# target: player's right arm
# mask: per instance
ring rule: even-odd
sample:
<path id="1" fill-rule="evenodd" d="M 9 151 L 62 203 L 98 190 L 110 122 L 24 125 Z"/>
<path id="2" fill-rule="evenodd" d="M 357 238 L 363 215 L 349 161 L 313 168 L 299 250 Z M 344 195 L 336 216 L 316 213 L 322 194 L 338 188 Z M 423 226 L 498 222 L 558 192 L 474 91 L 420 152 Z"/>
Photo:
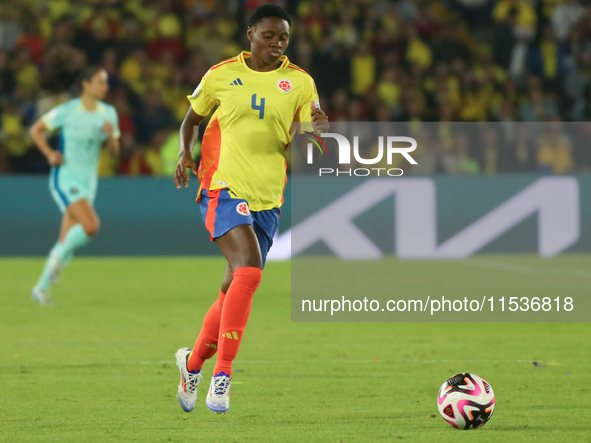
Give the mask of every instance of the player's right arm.
<path id="1" fill-rule="evenodd" d="M 199 132 L 199 125 L 205 117 L 196 114 L 192 107 L 190 107 L 181 125 L 180 132 L 180 144 L 179 161 L 175 170 L 174 177 L 174 182 L 177 188 L 181 190 L 181 184 L 188 188 L 189 175 L 187 173 L 187 168 L 191 169 L 193 174 L 197 175 L 198 171 L 196 162 L 192 159 L 192 150 L 196 143 Z"/>
<path id="2" fill-rule="evenodd" d="M 69 111 L 68 103 L 63 104 L 55 107 L 40 118 L 31 128 L 29 132 L 38 148 L 47 159 L 49 164 L 52 166 L 58 166 L 64 163 L 64 159 L 62 153 L 51 148 L 47 142 L 45 135 L 46 131 L 50 131 L 62 128 L 66 121 Z"/>
<path id="3" fill-rule="evenodd" d="M 43 118 L 41 118 L 30 128 L 29 132 L 37 147 L 47 159 L 48 163 L 52 166 L 58 166 L 63 164 L 63 157 L 62 153 L 51 148 L 47 142 L 45 135 L 45 132 L 50 129 L 46 124 Z"/>
<path id="4" fill-rule="evenodd" d="M 201 122 L 219 102 L 215 97 L 214 88 L 215 83 L 210 70 L 205 75 L 193 94 L 187 97 L 191 105 L 184 119 L 180 129 L 180 146 L 179 161 L 175 170 L 174 177 L 174 182 L 177 188 L 181 189 L 182 185 L 188 187 L 189 176 L 187 173 L 187 168 L 191 169 L 193 174 L 197 175 L 198 171 L 197 165 L 192 157 L 192 150 L 197 140 L 199 132 L 199 125 Z"/>

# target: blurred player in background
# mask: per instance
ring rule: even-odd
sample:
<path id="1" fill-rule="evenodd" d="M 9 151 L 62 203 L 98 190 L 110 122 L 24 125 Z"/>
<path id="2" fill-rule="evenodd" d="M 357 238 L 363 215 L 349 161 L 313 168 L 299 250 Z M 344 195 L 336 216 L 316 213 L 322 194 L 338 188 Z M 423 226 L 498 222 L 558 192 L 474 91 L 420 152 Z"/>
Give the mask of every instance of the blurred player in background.
<path id="1" fill-rule="evenodd" d="M 253 296 L 260 283 L 265 260 L 277 228 L 286 180 L 285 150 L 290 141 L 291 122 L 311 122 L 316 132 L 328 131 L 327 117 L 319 107 L 318 96 L 313 79 L 303 70 L 289 61 L 283 54 L 289 43 L 290 19 L 283 9 L 275 5 L 265 4 L 256 9 L 249 20 L 247 36 L 251 44 L 251 52 L 243 52 L 212 67 L 189 98 L 191 105 L 180 129 L 180 158 L 174 177 L 176 188 L 188 187 L 187 167 L 197 175 L 200 183 L 197 199 L 207 229 L 227 260 L 227 266 L 219 297 L 206 314 L 202 328 L 193 349 L 180 348 L 175 355 L 182 379 L 177 394 L 181 407 L 188 412 L 195 407 L 198 385 L 202 379 L 200 372 L 206 360 L 218 353 L 206 401 L 208 408 L 215 413 L 225 413 L 229 408 L 229 396 L 233 361 L 237 354 L 250 313 Z M 197 136 L 199 123 L 218 105 L 206 129 L 202 144 L 202 159 L 198 169 L 190 154 Z"/>
<path id="2" fill-rule="evenodd" d="M 118 137 L 120 136 L 117 113 L 112 106 L 102 102 L 108 90 L 108 76 L 106 71 L 97 67 L 86 67 L 81 74 L 81 82 L 82 92 L 80 96 L 54 108 L 47 113 L 31 127 L 30 132 L 36 145 L 46 158 L 51 167 L 49 186 L 52 195 L 63 215 L 59 239 L 50 252 L 42 273 L 32 293 L 33 298 L 42 304 L 51 304 L 49 289 L 51 282 L 57 283 L 61 273 L 73 256 L 75 250 L 85 245 L 99 229 L 99 219 L 93 207 L 98 183 L 98 161 L 101 148 L 105 145 L 113 155 L 118 155 L 119 149 Z M 59 130 L 59 150 L 52 149 L 46 140 L 45 131 Z"/>

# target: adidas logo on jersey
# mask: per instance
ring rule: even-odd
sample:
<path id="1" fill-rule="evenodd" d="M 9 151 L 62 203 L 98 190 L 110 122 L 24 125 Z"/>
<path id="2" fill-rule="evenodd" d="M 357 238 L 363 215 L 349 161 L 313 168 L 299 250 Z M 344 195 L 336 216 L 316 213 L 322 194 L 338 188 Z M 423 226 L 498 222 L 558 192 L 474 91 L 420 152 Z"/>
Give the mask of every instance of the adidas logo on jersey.
<path id="1" fill-rule="evenodd" d="M 243 85 L 243 84 L 239 78 L 238 78 L 232 82 L 231 85 Z"/>

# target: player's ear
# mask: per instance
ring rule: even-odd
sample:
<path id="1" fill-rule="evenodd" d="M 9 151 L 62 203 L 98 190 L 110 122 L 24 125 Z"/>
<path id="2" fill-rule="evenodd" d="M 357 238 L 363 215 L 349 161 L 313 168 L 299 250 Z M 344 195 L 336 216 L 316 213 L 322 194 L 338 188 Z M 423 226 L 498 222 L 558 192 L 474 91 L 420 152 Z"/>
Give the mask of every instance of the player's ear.
<path id="1" fill-rule="evenodd" d="M 250 26 L 247 30 L 247 36 L 249 41 L 252 42 L 253 40 L 254 29 L 251 27 Z"/>

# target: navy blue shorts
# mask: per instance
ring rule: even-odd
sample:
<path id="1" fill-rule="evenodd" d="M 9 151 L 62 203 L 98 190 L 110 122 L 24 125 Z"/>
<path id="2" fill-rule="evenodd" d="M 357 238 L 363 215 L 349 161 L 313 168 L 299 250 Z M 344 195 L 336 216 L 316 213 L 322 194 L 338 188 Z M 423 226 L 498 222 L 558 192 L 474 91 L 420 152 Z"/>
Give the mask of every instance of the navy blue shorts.
<path id="1" fill-rule="evenodd" d="M 279 208 L 260 211 L 250 211 L 247 201 L 234 195 L 226 189 L 220 189 L 212 191 L 202 190 L 201 194 L 200 209 L 206 227 L 210 234 L 210 241 L 218 238 L 237 226 L 247 224 L 252 225 L 259 243 L 264 266 L 267 255 L 272 245 L 274 237 L 277 231 L 279 218 L 281 213 Z"/>

